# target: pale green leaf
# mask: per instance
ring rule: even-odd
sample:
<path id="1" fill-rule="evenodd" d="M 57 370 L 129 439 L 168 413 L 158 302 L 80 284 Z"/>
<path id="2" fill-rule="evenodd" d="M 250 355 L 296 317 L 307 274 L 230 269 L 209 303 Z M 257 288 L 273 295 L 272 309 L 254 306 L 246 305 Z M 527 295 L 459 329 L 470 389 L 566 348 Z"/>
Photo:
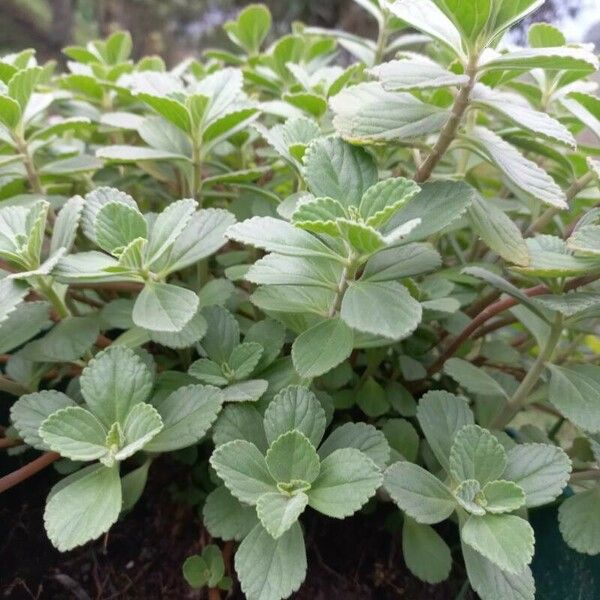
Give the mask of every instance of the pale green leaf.
<path id="1" fill-rule="evenodd" d="M 295 481 L 302 481 L 311 484 L 319 474 L 320 464 L 319 457 L 314 447 L 303 433 L 297 430 L 293 430 L 280 435 L 270 446 L 266 455 L 266 461 L 269 471 L 276 482 L 281 483 L 291 483 Z"/>
<path id="2" fill-rule="evenodd" d="M 220 486 L 211 492 L 207 497 L 202 510 L 203 523 L 211 535 L 226 540 L 232 540 L 241 541 L 253 528 L 257 523 L 256 508 L 242 503 L 233 496 L 225 486 Z"/>
<path id="3" fill-rule="evenodd" d="M 562 535 L 569 546 L 580 552 L 594 556 L 600 554 L 600 488 L 597 487 L 572 496 L 562 503 L 558 511 L 559 527 Z"/>
<path id="4" fill-rule="evenodd" d="M 292 495 L 284 494 L 277 492 L 271 492 L 265 494 L 259 498 L 256 507 L 257 514 L 263 526 L 274 539 L 280 538 L 298 519 L 308 504 L 308 496 L 302 492 L 297 492 Z"/>
<path id="5" fill-rule="evenodd" d="M 500 481 L 489 482 L 484 486 L 482 492 L 486 500 L 485 509 L 486 511 L 494 514 L 499 513 L 512 512 L 518 509 L 525 504 L 525 494 L 522 488 L 511 481 Z"/>
<path id="6" fill-rule="evenodd" d="M 143 403 L 135 404 L 127 416 L 123 425 L 124 444 L 115 455 L 115 459 L 121 461 L 131 456 L 146 446 L 163 428 L 163 422 L 158 412 L 153 406 Z"/>
<path id="7" fill-rule="evenodd" d="M 468 76 L 464 74 L 458 74 L 450 72 L 434 62 L 421 57 L 404 58 L 380 64 L 368 70 L 369 74 L 380 80 L 384 88 L 389 91 L 401 91 L 442 88 L 450 86 L 460 86 L 468 83 Z"/>
<path id="8" fill-rule="evenodd" d="M 444 365 L 444 372 L 457 381 L 463 388 L 472 393 L 485 396 L 498 396 L 506 398 L 508 394 L 497 381 L 483 369 L 474 365 L 466 360 L 458 358 L 450 358 Z"/>

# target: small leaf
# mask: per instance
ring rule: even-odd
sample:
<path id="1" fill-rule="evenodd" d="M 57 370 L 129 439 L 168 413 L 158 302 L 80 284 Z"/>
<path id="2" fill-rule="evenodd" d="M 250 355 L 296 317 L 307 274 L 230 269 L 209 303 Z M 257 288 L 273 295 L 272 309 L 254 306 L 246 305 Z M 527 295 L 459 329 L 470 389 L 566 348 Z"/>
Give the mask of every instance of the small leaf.
<path id="1" fill-rule="evenodd" d="M 398 462 L 388 467 L 384 475 L 384 486 L 396 504 L 411 517 L 419 523 L 426 524 L 433 524 L 444 520 L 454 512 L 456 505 L 453 496 L 443 483 L 433 475 L 418 465 L 406 462 Z"/>
<path id="2" fill-rule="evenodd" d="M 131 456 L 146 446 L 163 428 L 163 422 L 158 412 L 153 406 L 143 403 L 137 403 L 130 411 L 123 425 L 124 445 L 115 455 L 116 460 L 121 461 Z"/>
<path id="3" fill-rule="evenodd" d="M 202 510 L 203 522 L 211 535 L 226 540 L 233 540 L 240 541 L 251 531 L 258 521 L 255 508 L 242 503 L 233 496 L 223 484 L 211 492 L 207 497 Z"/>
<path id="4" fill-rule="evenodd" d="M 210 459 L 210 463 L 229 490 L 236 498 L 243 502 L 254 505 L 263 494 L 277 490 L 272 476 L 269 471 L 265 458 L 253 443 L 238 439 L 218 446 L 213 453 Z"/>
<path id="5" fill-rule="evenodd" d="M 476 479 L 481 485 L 499 479 L 506 467 L 507 461 L 506 454 L 500 442 L 488 431 L 476 425 L 467 425 L 458 431 L 451 448 L 449 462 L 451 474 L 458 482 L 470 479 Z"/>
<path id="6" fill-rule="evenodd" d="M 259 498 L 256 507 L 257 514 L 263 526 L 269 533 L 272 537 L 276 539 L 282 536 L 298 519 L 308 504 L 308 496 L 302 492 L 298 492 L 293 495 L 287 495 L 277 492 L 272 492 L 265 494 Z"/>
<path id="7" fill-rule="evenodd" d="M 507 398 L 507 393 L 497 381 L 483 369 L 474 365 L 468 361 L 458 358 L 451 358 L 444 365 L 444 371 L 469 392 L 485 396 L 498 396 Z"/>
<path id="8" fill-rule="evenodd" d="M 496 514 L 498 513 L 513 512 L 525 504 L 525 494 L 522 488 L 510 481 L 493 481 L 487 483 L 483 488 L 482 492 L 486 500 L 485 511 Z"/>
<path id="9" fill-rule="evenodd" d="M 49 494 L 44 513 L 44 521 L 47 534 L 53 545 L 62 552 L 72 549 L 98 537 L 107 531 L 117 520 L 121 510 L 122 500 L 121 485 L 118 468 L 95 464 L 73 474 L 56 484 Z"/>
<path id="10" fill-rule="evenodd" d="M 513 515 L 499 515 L 487 514 L 483 516 L 470 516 L 461 530 L 461 537 L 463 541 L 496 565 L 501 569 L 516 574 L 521 573 L 532 560 L 534 549 L 534 533 L 528 522 L 521 518 Z"/>
<path id="11" fill-rule="evenodd" d="M 377 228 L 383 225 L 407 202 L 417 194 L 420 190 L 419 186 L 412 181 L 404 178 L 390 178 L 376 184 L 367 190 L 361 200 L 359 210 L 361 216 L 369 226 Z"/>
<path id="12" fill-rule="evenodd" d="M 99 210 L 94 222 L 94 237 L 99 246 L 106 251 L 113 253 L 115 250 L 123 248 L 137 238 L 147 238 L 147 225 L 143 216 L 139 210 L 118 202 L 109 202 Z"/>
<path id="13" fill-rule="evenodd" d="M 322 322 L 305 331 L 297 337 L 292 346 L 292 356 L 294 367 L 301 376 L 308 379 L 313 378 L 328 372 L 346 359 L 352 352 L 354 336 L 351 329 L 340 319 L 334 318 Z"/>
<path id="14" fill-rule="evenodd" d="M 310 506 L 323 514 L 336 518 L 344 518 L 353 514 L 361 508 L 375 493 L 382 483 L 381 472 L 374 462 L 363 453 L 353 448 L 343 448 L 334 451 L 322 461 L 319 475 L 308 493 Z"/>
<path id="15" fill-rule="evenodd" d="M 228 365 L 234 372 L 236 380 L 244 379 L 252 374 L 260 359 L 263 352 L 263 348 L 260 344 L 252 342 L 246 342 L 235 347 L 232 352 L 228 360 Z"/>
<path id="16" fill-rule="evenodd" d="M 293 430 L 279 436 L 270 446 L 266 455 L 266 461 L 269 471 L 276 482 L 281 483 L 290 483 L 294 481 L 303 481 L 311 484 L 319 475 L 320 461 L 315 449 L 306 436 L 297 430 Z"/>
<path id="17" fill-rule="evenodd" d="M 579 552 L 594 556 L 600 554 L 600 488 L 595 488 L 574 495 L 566 499 L 559 508 L 558 516 L 560 531 L 567 544 Z"/>

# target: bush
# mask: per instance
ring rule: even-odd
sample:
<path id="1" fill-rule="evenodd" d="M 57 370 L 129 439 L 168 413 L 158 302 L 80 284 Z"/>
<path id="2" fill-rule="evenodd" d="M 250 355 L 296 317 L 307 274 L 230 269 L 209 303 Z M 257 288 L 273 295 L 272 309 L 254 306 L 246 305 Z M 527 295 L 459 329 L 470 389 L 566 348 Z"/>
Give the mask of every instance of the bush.
<path id="1" fill-rule="evenodd" d="M 63 552 L 99 537 L 139 500 L 155 456 L 193 447 L 210 491 L 203 505 L 204 524 L 213 538 L 238 541 L 234 569 L 249 600 L 279 600 L 295 592 L 306 576 L 306 554 L 300 517 L 308 507 L 330 518 L 345 519 L 369 504 L 395 502 L 403 515 L 402 544 L 406 565 L 420 579 L 435 584 L 447 578 L 452 563 L 448 544 L 432 526 L 450 518 L 458 528 L 470 584 L 484 600 L 534 599 L 534 536 L 527 510 L 562 499 L 567 484 L 574 493 L 561 503 L 558 516 L 565 541 L 580 553 L 600 554 L 600 372 L 597 334 L 600 311 L 600 229 L 598 148 L 576 143 L 576 135 L 600 136 L 600 102 L 593 93 L 598 61 L 588 47 L 566 44 L 563 34 L 546 23 L 530 27 L 528 48 L 498 49 L 503 32 L 541 4 L 533 1 L 359 0 L 381 28 L 377 43 L 345 33 L 295 25 L 293 32 L 265 46 L 272 20 L 265 7 L 251 5 L 225 27 L 237 51 L 216 50 L 167 70 L 159 57 L 130 61 L 131 37 L 121 32 L 87 46 L 66 48 L 68 72 L 56 75 L 51 64 L 37 66 L 33 50 L 5 57 L 0 64 L 0 350 L 4 363 L 0 389 L 14 397 L 4 445 L 16 454 L 30 448 L 44 454 L 0 482 L 2 491 L 55 461 L 64 477 L 49 493 L 44 519 L 50 541 Z M 218 545 L 210 545 L 184 564 L 183 574 L 192 586 L 230 587 Z M 423 34 L 399 35 L 409 26 Z"/>

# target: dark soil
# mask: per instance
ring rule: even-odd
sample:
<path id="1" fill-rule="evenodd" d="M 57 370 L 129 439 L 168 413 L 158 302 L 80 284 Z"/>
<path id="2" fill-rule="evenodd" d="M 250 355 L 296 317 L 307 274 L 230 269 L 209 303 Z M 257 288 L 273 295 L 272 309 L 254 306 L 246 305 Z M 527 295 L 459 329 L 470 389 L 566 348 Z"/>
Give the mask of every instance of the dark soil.
<path id="1" fill-rule="evenodd" d="M 207 598 L 206 591 L 191 591 L 181 576 L 181 565 L 186 557 L 199 551 L 207 540 L 196 507 L 175 503 L 171 490 L 173 485 L 187 486 L 190 469 L 163 457 L 152 466 L 146 491 L 132 512 L 112 528 L 108 536 L 69 553 L 61 554 L 54 550 L 44 534 L 42 515 L 45 498 L 50 487 L 59 477 L 51 468 L 4 494 L 0 500 L 0 599 L 112 600 L 116 599 L 155 600 Z M 309 568 L 306 582 L 293 598 L 297 600 L 454 600 L 462 587 L 465 575 L 459 564 L 455 564 L 449 580 L 438 586 L 427 586 L 412 576 L 402 562 L 400 537 L 389 534 L 384 527 L 385 515 L 378 511 L 372 515 L 359 515 L 344 521 L 323 518 L 312 512 L 303 518 L 307 543 Z M 0 468 L 3 474 L 17 467 L 21 459 L 2 457 Z M 237 583 L 228 598 L 236 600 L 243 598 Z M 463 600 L 472 600 L 475 596 L 465 595 Z"/>

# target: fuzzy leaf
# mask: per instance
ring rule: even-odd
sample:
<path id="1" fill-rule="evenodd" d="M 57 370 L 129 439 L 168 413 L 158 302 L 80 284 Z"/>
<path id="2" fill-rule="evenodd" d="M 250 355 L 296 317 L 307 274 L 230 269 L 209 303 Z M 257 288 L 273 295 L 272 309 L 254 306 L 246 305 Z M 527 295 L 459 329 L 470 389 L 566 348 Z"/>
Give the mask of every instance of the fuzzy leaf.
<path id="1" fill-rule="evenodd" d="M 280 435 L 270 446 L 266 455 L 266 461 L 269 471 L 277 483 L 290 483 L 294 481 L 302 481 L 311 484 L 319 475 L 320 461 L 315 449 L 306 436 L 299 431 L 293 430 Z"/>
<path id="2" fill-rule="evenodd" d="M 256 507 L 257 514 L 263 526 L 274 539 L 280 538 L 298 519 L 308 504 L 308 496 L 302 492 L 297 492 L 292 495 L 284 494 L 277 492 L 272 492 L 265 494 L 259 498 Z"/>

